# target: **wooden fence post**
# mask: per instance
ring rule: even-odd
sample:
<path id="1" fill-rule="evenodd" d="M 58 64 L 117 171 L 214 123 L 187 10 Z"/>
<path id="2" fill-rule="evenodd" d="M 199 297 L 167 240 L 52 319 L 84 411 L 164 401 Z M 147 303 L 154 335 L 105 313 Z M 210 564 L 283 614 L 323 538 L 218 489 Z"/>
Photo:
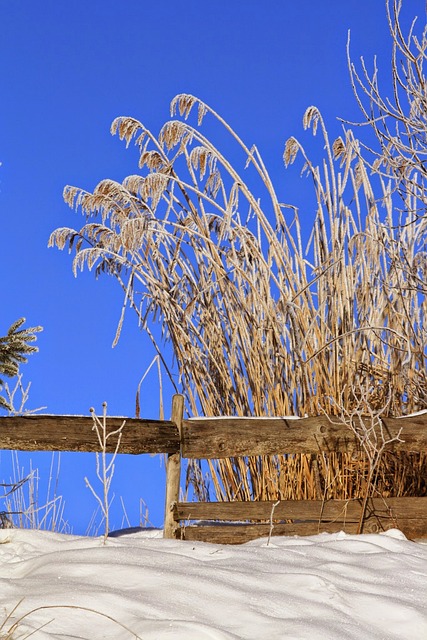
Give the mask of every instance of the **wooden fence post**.
<path id="1" fill-rule="evenodd" d="M 181 465 L 181 445 L 180 449 L 177 453 L 169 454 L 167 459 L 166 476 L 166 494 L 163 538 L 175 538 L 175 534 L 180 525 L 174 518 L 174 507 L 179 501 Z M 184 405 L 184 396 L 179 394 L 174 394 L 172 402 L 172 410 L 171 421 L 176 424 L 180 435 L 180 440 L 183 440 L 181 435 Z"/>

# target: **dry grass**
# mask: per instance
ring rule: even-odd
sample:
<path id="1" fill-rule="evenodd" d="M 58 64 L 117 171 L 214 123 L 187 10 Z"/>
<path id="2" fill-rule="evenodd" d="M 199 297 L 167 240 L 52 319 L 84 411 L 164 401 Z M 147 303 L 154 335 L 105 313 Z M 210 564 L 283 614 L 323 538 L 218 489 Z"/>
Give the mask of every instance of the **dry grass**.
<path id="1" fill-rule="evenodd" d="M 190 415 L 317 415 L 322 412 L 340 417 L 356 408 L 361 411 L 359 388 L 368 412 L 384 415 L 404 415 L 427 407 L 426 345 L 427 341 L 425 288 L 427 268 L 425 249 L 425 220 L 417 214 L 414 191 L 406 193 L 405 214 L 396 210 L 396 192 L 379 172 L 373 177 L 351 130 L 344 130 L 343 137 L 331 142 L 319 111 L 311 106 L 304 115 L 304 127 L 320 134 L 326 153 L 321 166 L 314 166 L 295 137 L 287 141 L 283 158 L 287 165 L 302 157 L 305 171 L 312 177 L 318 203 L 308 247 L 302 244 L 302 218 L 296 208 L 281 204 L 257 147 L 249 148 L 217 113 L 192 95 L 179 95 L 172 101 L 171 114 L 181 116 L 166 123 L 157 138 L 134 118 L 122 117 L 113 121 L 112 132 L 140 149 L 140 174 L 127 177 L 122 184 L 104 179 L 91 194 L 75 187 L 65 187 L 64 200 L 87 218 L 81 230 L 59 228 L 51 236 L 50 245 L 75 251 L 74 272 L 85 267 L 117 277 L 125 296 L 117 340 L 126 307 L 132 308 L 150 337 L 174 385 L 184 393 Z M 366 478 L 370 474 L 365 455 L 356 460 L 344 455 L 219 460 L 210 464 L 212 483 L 218 499 L 261 499 L 357 496 L 366 491 Z M 423 455 L 411 467 L 408 457 L 383 454 L 373 482 L 378 492 L 398 495 L 421 490 L 419 472 L 427 467 Z M 205 115 L 222 125 L 242 154 L 241 172 L 200 130 Z M 162 339 L 171 345 L 176 368 L 165 361 L 162 343 L 156 340 L 149 327 L 160 322 Z M 197 495 L 206 496 L 203 476 L 196 464 L 189 472 Z M 189 124 L 195 110 L 197 123 Z"/>
<path id="2" fill-rule="evenodd" d="M 92 614 L 111 623 L 115 626 L 127 632 L 132 639 L 137 640 L 142 640 L 141 637 L 124 624 L 120 622 L 113 617 L 89 607 L 74 605 L 46 605 L 35 607 L 23 614 L 18 614 L 17 612 L 23 602 L 23 598 L 11 610 L 0 623 L 0 640 L 25 640 L 36 635 L 51 624 L 55 620 L 55 616 L 62 612 L 72 611 L 75 615 L 79 613 Z M 30 619 L 35 614 L 42 614 L 48 612 L 51 617 L 46 622 L 30 626 Z"/>

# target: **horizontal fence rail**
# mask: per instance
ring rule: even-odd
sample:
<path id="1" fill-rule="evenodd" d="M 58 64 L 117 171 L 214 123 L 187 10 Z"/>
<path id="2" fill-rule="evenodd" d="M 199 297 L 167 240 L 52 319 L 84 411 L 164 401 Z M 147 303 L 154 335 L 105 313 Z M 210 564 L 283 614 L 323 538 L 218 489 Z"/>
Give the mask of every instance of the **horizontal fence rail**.
<path id="1" fill-rule="evenodd" d="M 336 417 L 319 416 L 299 419 L 279 418 L 194 418 L 182 421 L 182 457 L 189 458 L 214 459 L 253 455 L 267 455 L 283 453 L 294 453 L 315 454 L 321 452 L 342 452 L 353 454 L 361 451 L 360 441 L 348 426 L 339 421 Z M 386 447 L 386 451 L 399 451 L 414 452 L 427 450 L 427 413 L 422 415 L 400 418 L 383 418 L 381 427 L 375 427 L 377 442 L 391 441 L 401 433 L 400 439 L 390 442 Z"/>
<path id="2" fill-rule="evenodd" d="M 209 502 L 177 503 L 174 508 L 176 516 L 181 520 L 206 520 L 210 518 L 216 520 L 228 521 L 233 519 L 237 521 L 252 520 L 261 520 L 285 521 L 290 519 L 332 522 L 340 520 L 344 522 L 359 521 L 361 509 L 361 499 L 357 500 L 335 500 L 331 501 L 313 500 L 284 500 L 277 503 L 273 501 L 221 502 Z M 397 522 L 400 517 L 419 519 L 419 507 L 425 502 L 423 497 L 403 497 L 395 498 L 369 498 L 368 512 L 374 510 L 380 513 L 394 516 Z"/>
<path id="3" fill-rule="evenodd" d="M 30 415 L 7 417 L 0 417 L 0 449 L 12 449 L 26 451 L 54 451 L 99 452 L 100 446 L 96 432 L 92 429 L 93 425 L 92 417 L 76 416 L 35 415 Z M 131 418 L 107 417 L 107 428 L 108 432 L 116 430 L 125 422 L 120 441 L 120 453 L 135 454 L 175 453 L 180 451 L 180 439 L 178 430 L 174 422 L 162 420 L 150 420 Z M 108 441 L 106 452 L 113 453 L 117 443 L 117 436 L 112 436 Z"/>
<path id="4" fill-rule="evenodd" d="M 254 455 L 265 455 L 293 453 L 345 452 L 350 454 L 360 452 L 360 442 L 348 426 L 327 415 L 300 419 L 280 418 L 238 418 L 232 417 L 210 418 L 193 418 L 182 421 L 182 441 L 175 421 L 114 417 L 107 417 L 108 431 L 115 431 L 125 421 L 119 452 L 132 454 L 155 453 L 180 453 L 183 458 L 212 459 Z M 0 416 L 0 449 L 14 449 L 26 451 L 69 451 L 94 452 L 100 449 L 91 416 L 43 415 Z M 427 413 L 416 416 L 382 419 L 383 429 L 382 435 L 377 427 L 377 441 L 394 439 L 401 433 L 400 440 L 387 443 L 386 451 L 427 452 Z M 117 441 L 113 436 L 108 446 L 113 452 Z"/>
<path id="5" fill-rule="evenodd" d="M 200 539 L 220 543 L 235 543 L 269 535 L 272 525 L 274 535 L 311 535 L 321 532 L 334 532 L 343 530 L 351 534 L 357 533 L 363 510 L 364 533 L 376 533 L 391 527 L 405 530 L 406 537 L 419 537 L 426 526 L 426 517 L 427 497 L 402 497 L 400 498 L 369 498 L 364 506 L 362 499 L 352 500 L 283 500 L 278 503 L 270 501 L 198 503 L 178 503 L 173 507 L 176 521 L 205 521 L 203 526 L 184 526 L 184 539 Z M 212 521 L 240 522 L 234 525 L 212 524 Z M 256 524 L 252 521 L 265 521 Z M 251 524 L 244 523 L 251 520 Z"/>

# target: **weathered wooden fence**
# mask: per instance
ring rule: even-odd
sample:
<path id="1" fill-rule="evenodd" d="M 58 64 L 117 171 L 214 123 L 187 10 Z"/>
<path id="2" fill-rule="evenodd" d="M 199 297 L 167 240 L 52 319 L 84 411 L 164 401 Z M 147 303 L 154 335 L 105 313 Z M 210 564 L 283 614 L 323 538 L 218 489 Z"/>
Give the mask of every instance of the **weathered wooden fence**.
<path id="1" fill-rule="evenodd" d="M 333 452 L 359 453 L 360 442 L 349 428 L 324 416 L 296 420 L 283 418 L 183 418 L 183 397 L 177 394 L 173 399 L 171 420 L 149 420 L 128 418 L 121 435 L 120 454 L 168 453 L 164 537 L 227 543 L 238 543 L 269 535 L 310 535 L 325 531 L 357 533 L 362 514 L 364 532 L 376 532 L 395 527 L 401 529 L 408 538 L 427 538 L 427 496 L 394 498 L 376 497 L 365 500 L 283 500 L 277 503 L 261 501 L 241 502 L 180 502 L 181 463 L 183 458 L 210 459 L 262 455 Z M 0 417 L 0 448 L 30 451 L 99 451 L 100 447 L 91 417 L 27 415 L 29 416 Z M 427 452 L 427 413 L 403 418 L 383 418 L 378 442 L 390 441 L 385 450 L 393 452 Z M 110 432 L 120 427 L 124 419 L 111 417 L 107 422 Z M 117 441 L 113 436 L 108 442 L 107 451 L 113 452 Z"/>

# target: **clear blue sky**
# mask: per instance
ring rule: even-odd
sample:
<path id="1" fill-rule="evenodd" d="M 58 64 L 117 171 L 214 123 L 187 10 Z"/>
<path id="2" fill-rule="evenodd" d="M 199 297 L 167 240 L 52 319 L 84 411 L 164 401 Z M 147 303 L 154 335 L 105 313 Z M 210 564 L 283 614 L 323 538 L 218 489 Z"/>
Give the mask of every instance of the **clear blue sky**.
<path id="1" fill-rule="evenodd" d="M 136 386 L 154 355 L 148 339 L 136 328 L 136 318 L 129 314 L 121 341 L 115 349 L 111 348 L 122 302 L 122 292 L 112 279 L 95 280 L 89 273 L 74 279 L 69 255 L 46 247 L 51 230 L 59 226 L 78 226 L 81 220 L 62 201 L 62 191 L 66 183 L 92 190 L 103 177 L 119 180 L 137 171 L 136 154 L 108 132 L 115 116 L 132 115 L 156 132 L 169 116 L 169 102 L 176 93 L 192 93 L 207 102 L 233 126 L 249 145 L 255 142 L 264 157 L 283 201 L 304 203 L 304 191 L 312 188 L 296 169 L 286 172 L 281 161 L 285 139 L 292 135 L 304 139 L 301 120 L 307 105 L 319 106 L 333 137 L 341 132 L 337 117 L 360 119 L 348 78 L 346 55 L 347 32 L 351 29 L 353 59 L 363 55 L 369 63 L 376 53 L 387 85 L 390 47 L 384 0 L 191 0 L 72 0 L 0 0 L 0 159 L 1 271 L 0 336 L 18 316 L 26 316 L 28 325 L 40 324 L 45 328 L 38 341 L 40 350 L 23 369 L 25 380 L 32 382 L 29 408 L 47 406 L 47 413 L 86 414 L 92 405 L 100 412 L 105 399 L 112 415 L 134 416 Z M 163 518 L 164 470 L 157 458 L 143 457 L 119 461 L 113 489 L 117 508 L 122 495 L 133 524 L 137 524 L 139 496 L 148 503 L 151 519 L 159 526 Z M 62 454 L 61 487 L 67 503 L 66 516 L 77 533 L 84 532 L 95 504 L 82 479 L 95 468 L 91 455 Z M 158 418 L 158 383 L 153 372 L 143 388 L 142 416 Z M 405 16 L 418 15 L 421 23 L 425 21 L 425 0 L 405 0 Z M 0 454 L 0 479 L 7 477 L 8 453 Z M 47 457 L 32 455 L 33 461 L 43 474 Z M 165 398 L 168 413 L 171 397 L 166 387 Z M 307 204 L 307 225 L 312 212 Z"/>

